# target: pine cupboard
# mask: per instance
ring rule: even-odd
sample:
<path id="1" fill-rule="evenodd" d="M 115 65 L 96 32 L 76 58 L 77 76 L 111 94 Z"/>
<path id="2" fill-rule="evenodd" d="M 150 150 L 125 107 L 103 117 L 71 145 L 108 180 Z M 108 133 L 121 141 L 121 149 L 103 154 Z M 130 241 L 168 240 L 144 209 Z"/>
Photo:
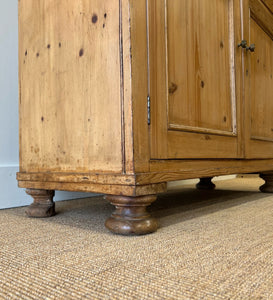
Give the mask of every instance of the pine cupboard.
<path id="1" fill-rule="evenodd" d="M 273 5 L 271 0 L 100 0 L 19 0 L 19 83 L 20 131 L 20 170 L 17 175 L 18 183 L 35 200 L 26 211 L 30 217 L 49 217 L 55 214 L 53 198 L 55 190 L 79 191 L 103 193 L 116 209 L 106 222 L 106 227 L 115 233 L 126 234 L 145 234 L 157 230 L 157 221 L 146 212 L 146 207 L 155 201 L 158 193 L 165 192 L 169 181 L 194 178 L 201 178 L 197 188 L 212 189 L 215 185 L 210 181 L 214 176 L 241 173 L 259 173 L 266 183 L 261 187 L 261 192 L 273 192 Z"/>

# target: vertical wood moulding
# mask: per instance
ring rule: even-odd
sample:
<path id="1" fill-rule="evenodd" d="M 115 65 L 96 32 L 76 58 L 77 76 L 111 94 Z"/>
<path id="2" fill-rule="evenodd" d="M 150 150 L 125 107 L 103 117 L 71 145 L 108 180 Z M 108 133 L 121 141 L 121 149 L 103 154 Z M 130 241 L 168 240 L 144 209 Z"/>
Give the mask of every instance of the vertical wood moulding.
<path id="1" fill-rule="evenodd" d="M 165 30 L 164 34 L 165 36 L 165 46 L 166 60 L 165 79 L 167 84 L 166 84 L 165 88 L 165 92 L 167 104 L 166 109 L 166 128 L 169 128 L 170 121 L 169 114 L 169 95 L 168 91 L 169 77 L 169 57 L 168 52 L 169 54 L 168 43 L 168 8 L 167 1 L 169 0 L 164 0 L 164 24 Z"/>
<path id="2" fill-rule="evenodd" d="M 134 143 L 133 138 L 133 121 L 132 98 L 132 72 L 131 49 L 131 15 L 129 1 L 127 0 L 122 0 L 122 22 L 123 24 L 122 29 L 123 51 L 123 78 L 124 82 L 123 86 L 124 116 L 124 140 L 125 144 L 124 149 L 124 169 L 126 174 L 134 174 L 134 154 L 133 147 Z"/>
<path id="3" fill-rule="evenodd" d="M 230 63 L 231 63 L 230 68 L 230 85 L 231 95 L 232 115 L 232 125 L 233 133 L 237 135 L 237 110 L 236 103 L 237 105 L 236 97 L 236 93 L 235 72 L 235 48 L 234 50 L 235 41 L 234 37 L 235 33 L 234 14 L 234 0 L 229 0 L 229 38 L 230 58 L 231 56 Z"/>
<path id="4" fill-rule="evenodd" d="M 131 78 L 132 90 L 133 127 L 134 161 L 135 172 L 149 172 L 149 166 L 150 154 L 149 151 L 149 132 L 147 118 L 147 101 L 148 89 L 147 80 L 148 82 L 147 73 L 147 32 L 146 9 L 146 0 L 129 0 L 130 18 L 131 48 L 131 58 L 132 74 Z"/>
<path id="5" fill-rule="evenodd" d="M 247 111 L 245 98 L 248 97 L 248 93 L 246 90 L 246 79 L 244 75 L 246 73 L 245 52 L 241 51 L 240 57 L 241 61 L 241 73 L 242 75 L 240 79 L 241 79 L 241 91 L 240 89 L 241 97 L 241 111 L 240 115 L 241 123 L 240 121 L 241 129 L 241 155 L 244 159 L 246 156 L 246 147 L 245 147 L 247 139 L 247 134 L 244 133 L 248 130 L 246 115 Z M 245 15 L 246 11 L 245 10 L 245 2 L 244 0 L 240 0 L 240 16 L 241 36 L 239 40 L 238 38 L 238 42 L 242 41 L 242 40 L 247 38 L 245 35 L 246 22 L 245 21 L 246 17 Z M 238 68 L 238 64 L 237 62 L 237 66 Z"/>
<path id="6" fill-rule="evenodd" d="M 150 59 L 149 64 L 150 88 L 151 106 L 151 114 L 150 137 L 151 159 L 160 159 L 167 158 L 168 149 L 167 136 L 167 102 L 165 98 L 166 94 L 166 76 L 167 72 L 165 63 L 166 61 L 166 48 L 165 17 L 165 6 L 161 3 L 165 4 L 164 0 L 156 1 L 158 0 L 148 0 L 148 7 L 149 29 L 148 35 L 149 37 L 149 55 Z"/>
<path id="7" fill-rule="evenodd" d="M 151 136 L 151 91 L 151 86 L 150 67 L 150 45 L 149 30 L 150 26 L 149 11 L 149 0 L 146 0 L 146 41 L 147 61 L 147 97 L 150 97 L 148 98 L 147 99 L 147 108 L 148 136 L 149 141 L 148 142 L 148 155 L 150 159 L 151 157 L 151 144 L 150 140 Z M 150 170 L 150 165 L 149 167 L 149 172 Z M 149 100 L 149 104 L 148 102 Z"/>
<path id="8" fill-rule="evenodd" d="M 125 134 L 124 109 L 124 71 L 123 50 L 123 24 L 122 19 L 123 21 L 122 15 L 123 17 L 122 8 L 122 0 L 119 0 L 119 39 L 120 67 L 120 87 L 121 117 L 121 143 L 122 163 L 122 174 L 126 173 L 126 167 L 125 140 Z"/>

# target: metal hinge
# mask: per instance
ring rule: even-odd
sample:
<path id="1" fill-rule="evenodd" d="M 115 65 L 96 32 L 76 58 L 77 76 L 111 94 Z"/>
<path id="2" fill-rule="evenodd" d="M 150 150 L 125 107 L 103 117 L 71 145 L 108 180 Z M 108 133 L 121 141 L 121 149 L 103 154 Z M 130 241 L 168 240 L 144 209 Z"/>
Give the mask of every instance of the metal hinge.
<path id="1" fill-rule="evenodd" d="M 147 112 L 148 116 L 147 114 L 148 120 L 148 125 L 150 125 L 151 120 L 150 119 L 151 115 L 150 117 L 150 97 L 148 94 L 147 99 Z"/>

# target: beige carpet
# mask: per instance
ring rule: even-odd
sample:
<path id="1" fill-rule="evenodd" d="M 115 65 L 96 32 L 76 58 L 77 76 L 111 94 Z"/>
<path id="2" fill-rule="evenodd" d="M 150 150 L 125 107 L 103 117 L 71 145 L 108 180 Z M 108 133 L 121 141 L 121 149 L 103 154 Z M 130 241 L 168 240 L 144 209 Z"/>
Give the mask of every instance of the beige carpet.
<path id="1" fill-rule="evenodd" d="M 58 215 L 49 219 L 29 219 L 24 216 L 24 208 L 5 210 L 0 211 L 0 299 L 160 299 L 273 299 L 273 195 L 259 193 L 258 188 L 262 181 L 254 178 L 240 179 L 217 182 L 217 190 L 208 192 L 199 192 L 192 187 L 185 187 L 178 193 L 173 191 L 168 195 L 164 195 L 150 208 L 159 221 L 161 226 L 157 233 L 140 237 L 123 237 L 111 234 L 103 226 L 105 220 L 112 210 L 111 206 L 100 197 L 82 200 L 57 202 Z"/>

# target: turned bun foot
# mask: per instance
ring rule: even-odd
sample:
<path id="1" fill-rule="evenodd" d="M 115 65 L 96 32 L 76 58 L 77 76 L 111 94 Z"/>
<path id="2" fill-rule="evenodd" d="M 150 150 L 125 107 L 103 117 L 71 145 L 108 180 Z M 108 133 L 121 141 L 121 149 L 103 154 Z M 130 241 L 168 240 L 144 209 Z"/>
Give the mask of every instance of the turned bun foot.
<path id="1" fill-rule="evenodd" d="M 33 197 L 34 201 L 26 210 L 26 212 L 27 216 L 31 217 L 42 218 L 50 217 L 55 215 L 55 204 L 53 201 L 53 199 L 55 192 L 51 190 L 43 190 L 31 189 L 27 189 L 26 192 L 29 195 Z"/>
<path id="2" fill-rule="evenodd" d="M 205 178 L 200 178 L 200 180 L 198 184 L 196 186 L 197 189 L 202 190 L 211 190 L 215 189 L 215 184 L 211 181 L 213 177 L 209 177 Z"/>
<path id="3" fill-rule="evenodd" d="M 265 179 L 265 184 L 260 187 L 260 191 L 266 193 L 273 193 L 273 173 L 269 174 L 260 174 L 260 176 L 264 181 Z"/>
<path id="4" fill-rule="evenodd" d="M 158 225 L 156 219 L 152 218 L 146 209 L 152 202 L 156 200 L 156 196 L 152 195 L 153 196 L 130 197 L 120 196 L 115 196 L 109 195 L 105 197 L 110 203 L 116 207 L 116 209 L 109 219 L 106 220 L 105 225 L 111 232 L 123 235 L 141 235 L 151 233 L 157 231 Z"/>

